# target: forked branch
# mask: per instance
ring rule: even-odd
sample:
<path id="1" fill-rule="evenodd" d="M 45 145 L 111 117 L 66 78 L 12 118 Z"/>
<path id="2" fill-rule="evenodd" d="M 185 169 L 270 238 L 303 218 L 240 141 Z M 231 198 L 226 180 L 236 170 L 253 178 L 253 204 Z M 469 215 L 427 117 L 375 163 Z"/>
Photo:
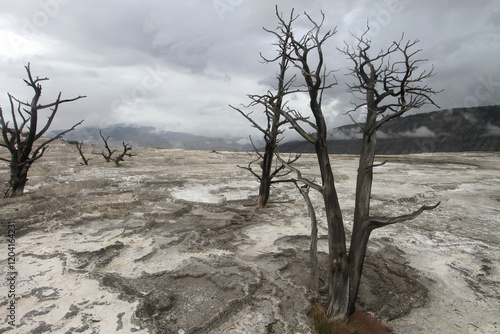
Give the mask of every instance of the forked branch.
<path id="1" fill-rule="evenodd" d="M 303 177 L 301 171 L 285 161 L 277 154 L 276 155 L 277 159 L 287 168 L 292 171 L 296 173 L 297 176 L 296 179 L 291 179 L 292 183 L 298 181 L 306 185 L 311 188 L 316 190 L 320 192 L 322 192 L 323 187 L 321 185 L 317 184 L 312 181 L 308 179 Z"/>
<path id="2" fill-rule="evenodd" d="M 110 162 L 113 160 L 112 157 L 112 155 L 118 150 L 111 150 L 111 148 L 109 146 L 108 141 L 110 137 L 109 136 L 105 138 L 103 134 L 102 135 L 102 130 L 100 130 L 99 134 L 104 143 L 104 148 L 106 149 L 106 153 L 103 149 L 100 153 L 98 152 L 92 151 L 92 154 L 100 155 L 104 158 L 106 162 Z"/>
<path id="3" fill-rule="evenodd" d="M 87 158 L 84 156 L 83 149 L 83 141 L 79 142 L 81 143 L 76 142 L 76 146 L 83 161 L 82 165 L 88 166 L 88 162 L 92 159 L 91 158 Z"/>
<path id="4" fill-rule="evenodd" d="M 364 131 L 369 131 L 371 135 L 384 124 L 391 120 L 399 117 L 411 109 L 417 109 L 427 104 L 431 104 L 438 107 L 431 97 L 440 92 L 420 83 L 434 76 L 434 66 L 429 70 L 420 70 L 419 65 L 427 60 L 414 58 L 420 53 L 420 49 L 412 49 L 418 44 L 418 40 L 404 42 L 404 33 L 398 41 L 394 41 L 387 49 L 381 50 L 375 55 L 370 55 L 371 41 L 366 36 L 370 28 L 368 26 L 365 32 L 359 37 L 353 35 L 357 42 L 353 47 L 345 43 L 345 48 L 341 51 L 353 64 L 349 74 L 355 78 L 355 83 L 348 84 L 348 90 L 357 100 L 361 100 L 351 111 L 355 111 L 361 108 L 365 108 L 376 116 L 376 122 L 368 126 L 362 127 Z"/>
<path id="5" fill-rule="evenodd" d="M 124 157 L 126 156 L 131 157 L 135 156 L 138 154 L 133 154 L 128 151 L 132 150 L 132 146 L 130 144 L 126 144 L 125 142 L 122 143 L 123 147 L 123 150 L 114 160 L 116 166 L 119 166 L 120 161 L 124 161 Z"/>

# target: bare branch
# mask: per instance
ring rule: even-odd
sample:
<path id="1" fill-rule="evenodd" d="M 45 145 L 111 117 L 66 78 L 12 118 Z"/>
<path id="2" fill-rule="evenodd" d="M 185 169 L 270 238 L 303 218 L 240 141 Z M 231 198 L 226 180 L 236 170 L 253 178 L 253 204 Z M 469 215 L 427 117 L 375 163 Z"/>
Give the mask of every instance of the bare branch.
<path id="1" fill-rule="evenodd" d="M 84 98 L 87 96 L 79 96 L 75 98 L 72 99 L 60 100 L 61 94 L 60 92 L 55 103 L 53 103 L 47 106 L 37 106 L 38 110 L 44 109 L 49 107 L 50 106 L 54 106 L 54 107 L 51 114 L 48 118 L 45 125 L 37 134 L 35 138 L 38 139 L 42 137 L 48 130 L 58 110 L 60 104 L 75 101 L 82 98 Z M 79 124 L 82 122 L 78 123 Z"/>
<path id="2" fill-rule="evenodd" d="M 259 151 L 254 144 L 252 139 L 251 136 L 249 136 L 251 144 L 252 144 L 254 151 L 255 154 L 256 152 L 257 158 L 250 161 L 247 167 L 237 165 L 237 167 L 247 170 L 253 175 L 260 181 L 261 181 L 261 176 L 259 175 L 253 170 L 252 165 L 264 159 L 264 157 Z M 251 156 L 253 158 L 252 154 L 249 152 L 247 152 L 249 156 Z"/>
<path id="3" fill-rule="evenodd" d="M 411 220 L 417 217 L 425 211 L 432 210 L 438 207 L 441 202 L 438 202 L 437 204 L 429 206 L 428 205 L 424 205 L 418 209 L 409 214 L 395 217 L 369 217 L 368 220 L 371 228 L 374 229 L 393 224 L 400 223 L 406 221 Z"/>
<path id="4" fill-rule="evenodd" d="M 314 206 L 311 200 L 309 195 L 309 191 L 310 187 L 306 185 L 303 186 L 299 186 L 297 181 L 294 180 L 294 184 L 299 191 L 303 197 L 306 203 L 311 222 L 311 237 L 310 248 L 309 252 L 311 272 L 310 277 L 310 287 L 312 291 L 318 291 L 319 277 L 318 266 L 317 251 L 318 235 L 317 218 Z"/>
<path id="5" fill-rule="evenodd" d="M 236 166 L 242 169 L 248 170 L 250 173 L 260 181 L 261 181 L 261 176 L 256 173 L 251 166 L 255 163 L 261 160 L 259 159 L 261 158 L 257 158 L 257 159 L 250 161 L 247 167 L 242 166 L 238 165 Z"/>
<path id="6" fill-rule="evenodd" d="M 281 174 L 279 173 L 287 167 L 281 163 L 278 167 L 279 158 L 277 157 L 276 162 L 276 166 L 274 171 L 271 175 L 271 183 L 279 183 L 284 182 L 283 177 L 287 176 L 290 174 L 291 170 L 289 170 Z M 291 153 L 287 160 L 287 164 L 290 165 L 297 161 L 301 156 L 301 154 L 297 154 L 292 158 Z M 278 156 L 278 153 L 275 155 Z"/>
<path id="7" fill-rule="evenodd" d="M 38 105 L 37 108 L 40 109 L 44 109 L 54 107 L 56 107 L 56 110 L 59 105 L 60 104 L 75 101 L 82 98 L 86 98 L 86 96 L 79 96 L 74 98 L 68 99 L 60 100 L 60 97 L 61 93 L 59 93 L 58 100 L 55 102 L 45 105 Z"/>
<path id="8" fill-rule="evenodd" d="M 310 187 L 320 192 L 322 192 L 323 188 L 322 186 L 315 183 L 303 177 L 301 171 L 296 168 L 292 166 L 283 160 L 279 155 L 280 154 L 276 154 L 277 159 L 287 168 L 291 170 L 296 173 L 297 177 L 297 181 L 301 182 Z"/>
<path id="9" fill-rule="evenodd" d="M 59 138 L 65 134 L 69 132 L 74 130 L 78 125 L 82 124 L 84 120 L 82 120 L 74 125 L 70 128 L 59 133 L 55 136 L 45 141 L 36 148 L 33 153 L 32 157 L 33 157 L 37 156 L 40 151 L 40 156 L 37 157 L 37 159 L 41 157 L 42 156 L 45 149 L 48 144 Z"/>
<path id="10" fill-rule="evenodd" d="M 83 161 L 82 165 L 88 166 L 88 162 L 93 158 L 87 158 L 84 156 L 83 149 L 83 142 L 82 140 L 79 144 L 77 141 L 76 146 L 81 157 Z"/>
<path id="11" fill-rule="evenodd" d="M 6 123 L 4 119 L 3 112 L 3 110 L 0 106 L 0 124 L 2 132 L 2 135 L 4 143 L 0 145 L 7 148 L 12 152 L 10 148 L 13 147 L 13 143 L 12 139 L 14 139 L 13 133 L 12 132 L 9 128 L 9 122 Z M 8 138 L 9 134 L 11 137 L 11 139 Z"/>
<path id="12" fill-rule="evenodd" d="M 353 122 L 354 123 L 361 129 L 363 133 L 367 134 L 368 133 L 364 126 L 359 123 L 354 119 L 350 113 L 348 113 L 348 115 Z"/>
<path id="13" fill-rule="evenodd" d="M 373 164 L 369 166 L 366 167 L 366 169 L 372 169 L 376 167 L 379 167 L 385 165 L 388 161 L 389 160 L 384 160 L 384 161 L 378 164 Z"/>
<path id="14" fill-rule="evenodd" d="M 433 68 L 429 71 L 425 70 L 417 73 L 418 65 L 427 59 L 413 59 L 422 49 L 411 50 L 417 44 L 418 40 L 404 42 L 404 33 L 398 41 L 394 41 L 386 50 L 381 50 L 375 57 L 368 54 L 372 42 L 365 37 L 370 28 L 368 26 L 366 31 L 359 37 L 353 35 L 357 42 L 356 46 L 351 47 L 345 42 L 345 48 L 341 51 L 354 65 L 351 69 L 350 75 L 356 78 L 357 84 L 348 84 L 348 89 L 357 99 L 363 99 L 362 103 L 356 106 L 366 106 L 375 113 L 383 116 L 378 122 L 369 128 L 373 132 L 392 119 L 399 117 L 411 109 L 419 108 L 426 104 L 432 104 L 438 107 L 430 96 L 439 93 L 426 86 L 419 86 L 420 82 L 434 75 Z M 391 62 L 389 57 L 393 55 L 402 59 Z M 361 97 L 355 96 L 356 92 L 361 93 Z"/>
<path id="15" fill-rule="evenodd" d="M 12 95 L 8 94 L 10 104 L 11 108 L 12 122 L 13 120 L 14 127 L 13 131 L 9 131 L 11 135 L 11 139 L 9 147 L 11 147 L 10 152 L 11 150 L 11 153 L 15 151 L 14 143 L 17 142 L 17 143 L 21 143 L 22 142 L 21 137 L 22 133 L 22 129 L 26 123 L 26 121 L 24 117 L 22 117 L 23 119 L 22 127 L 20 128 L 18 125 L 13 100 L 15 100 Z M 7 133 L 8 132 L 4 132 L 4 137 L 6 144 L 8 141 L 6 135 Z M 18 106 L 19 114 L 20 112 L 20 103 Z"/>
<path id="16" fill-rule="evenodd" d="M 118 155 L 114 160 L 116 166 L 119 166 L 120 161 L 124 161 L 124 157 L 126 156 L 131 157 L 135 156 L 138 154 L 133 154 L 128 151 L 132 150 L 132 146 L 129 144 L 124 142 L 122 143 L 123 147 L 123 152 Z"/>
<path id="17" fill-rule="evenodd" d="M 102 135 L 102 130 L 100 130 L 99 134 L 104 143 L 104 148 L 105 148 L 107 153 L 105 153 L 103 149 L 101 152 L 102 153 L 95 153 L 94 151 L 92 152 L 93 154 L 102 155 L 106 162 L 110 162 L 112 159 L 113 161 L 112 156 L 117 150 L 111 150 L 109 146 L 108 141 L 110 137 L 109 136 L 105 138 L 103 134 Z"/>
<path id="18" fill-rule="evenodd" d="M 303 128 L 299 123 L 300 121 L 304 122 L 308 122 L 306 118 L 301 116 L 295 116 L 289 113 L 285 112 L 281 113 L 288 121 L 292 126 L 303 138 L 309 142 L 314 144 L 316 140 L 316 138 L 312 136 L 306 131 Z"/>
<path id="19" fill-rule="evenodd" d="M 263 133 L 266 133 L 267 130 L 265 129 L 256 122 L 251 116 L 253 112 L 246 113 L 244 112 L 240 109 L 231 105 L 228 106 L 237 111 L 251 123 L 253 127 L 254 127 Z"/>

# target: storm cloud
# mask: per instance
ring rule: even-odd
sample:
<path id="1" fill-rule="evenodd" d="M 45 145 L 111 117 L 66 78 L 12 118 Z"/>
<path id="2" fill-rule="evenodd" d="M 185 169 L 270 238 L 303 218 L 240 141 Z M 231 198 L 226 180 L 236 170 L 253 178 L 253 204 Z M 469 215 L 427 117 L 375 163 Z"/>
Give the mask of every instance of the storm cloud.
<path id="1" fill-rule="evenodd" d="M 370 1 L 263 1 L 233 0 L 151 1 L 41 0 L 11 1 L 1 0 L 3 9 L 0 15 L 0 106 L 8 108 L 7 91 L 24 100 L 31 99 L 31 93 L 21 80 L 25 77 L 24 66 L 30 61 L 33 74 L 51 78 L 44 85 L 44 99 L 51 100 L 62 90 L 63 98 L 87 94 L 87 98 L 62 107 L 52 128 L 67 127 L 84 118 L 87 126 L 104 126 L 117 123 L 126 123 L 155 126 L 159 130 L 180 131 L 209 136 L 244 137 L 254 132 L 246 120 L 228 106 L 248 102 L 246 94 L 263 92 L 270 88 L 277 70 L 273 64 L 262 65 L 259 53 L 270 57 L 274 55 L 273 37 L 261 27 L 273 29 L 277 26 L 275 3 L 286 16 L 293 7 L 298 15 L 306 11 L 314 18 L 320 18 L 321 10 L 326 14 L 325 29 L 337 29 L 337 34 L 331 38 L 325 51 L 328 67 L 335 70 L 338 83 L 325 97 L 324 111 L 331 127 L 352 122 L 344 115 L 351 107 L 352 96 L 346 92 L 348 62 L 337 49 L 354 40 L 349 33 L 360 34 L 370 24 L 374 50 L 386 47 L 404 33 L 405 39 L 420 39 L 421 57 L 429 60 L 422 66 L 435 67 L 436 75 L 426 83 L 436 90 L 445 89 L 434 101 L 443 108 L 500 104 L 500 37 L 500 4 L 495 0 L 464 1 L 402 1 L 392 0 Z M 291 103 L 307 111 L 307 98 L 297 97 Z M 299 31 L 307 29 L 307 21 L 302 16 L 295 25 Z M 432 111 L 434 107 L 418 111 Z"/>

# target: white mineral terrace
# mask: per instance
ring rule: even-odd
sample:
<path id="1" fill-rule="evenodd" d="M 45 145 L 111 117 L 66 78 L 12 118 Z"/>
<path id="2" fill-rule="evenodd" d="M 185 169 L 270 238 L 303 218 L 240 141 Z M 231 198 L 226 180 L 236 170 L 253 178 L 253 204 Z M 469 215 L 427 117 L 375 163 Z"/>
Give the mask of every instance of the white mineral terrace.
<path id="1" fill-rule="evenodd" d="M 88 167 L 80 166 L 76 147 L 58 142 L 31 169 L 25 197 L 0 200 L 3 240 L 8 222 L 16 223 L 16 244 L 15 329 L 7 323 L 8 284 L 0 284 L 1 333 L 192 333 L 203 329 L 207 333 L 266 333 L 270 329 L 277 333 L 310 333 L 312 329 L 308 313 L 313 295 L 307 289 L 308 276 L 309 218 L 302 197 L 292 185 L 278 185 L 272 189 L 269 209 L 257 210 L 254 206 L 259 183 L 247 172 L 236 166 L 248 164 L 247 153 L 170 150 L 149 148 L 136 150 L 137 156 L 125 160 L 120 168 L 106 163 L 95 156 Z M 399 333 L 499 333 L 500 310 L 500 153 L 450 153 L 381 157 L 389 163 L 375 169 L 371 212 L 382 215 L 402 215 L 426 204 L 442 203 L 439 207 L 409 222 L 376 230 L 371 236 L 358 305 L 376 316 Z M 357 159 L 352 156 L 331 156 L 347 231 L 351 226 Z M 320 195 L 311 192 L 320 222 L 320 263 L 322 267 L 322 285 L 326 277 L 326 231 Z M 319 179 L 314 155 L 303 155 L 296 165 L 308 177 Z M 4 282 L 9 270 L 6 256 L 1 256 L 0 275 Z M 8 180 L 8 164 L 1 163 L 0 180 Z"/>

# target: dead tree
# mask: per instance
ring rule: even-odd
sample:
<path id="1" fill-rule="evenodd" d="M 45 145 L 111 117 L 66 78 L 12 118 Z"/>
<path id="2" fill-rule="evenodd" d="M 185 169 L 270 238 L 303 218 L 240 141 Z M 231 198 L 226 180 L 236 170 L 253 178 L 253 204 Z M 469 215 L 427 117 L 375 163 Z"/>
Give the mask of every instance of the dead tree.
<path id="1" fill-rule="evenodd" d="M 122 143 L 123 147 L 123 152 L 121 153 L 115 158 L 112 160 L 114 161 L 116 166 L 119 166 L 119 163 L 125 159 L 123 159 L 125 156 L 132 157 L 137 155 L 129 152 L 132 148 L 133 147 L 129 144 L 127 144 L 124 142 Z"/>
<path id="2" fill-rule="evenodd" d="M 79 143 L 77 142 L 76 141 L 76 146 L 83 161 L 82 165 L 88 166 L 88 162 L 92 159 L 90 158 L 88 158 L 88 159 L 84 156 L 82 148 L 83 144 L 83 141 Z"/>
<path id="3" fill-rule="evenodd" d="M 110 137 L 109 136 L 105 138 L 103 135 L 101 129 L 99 133 L 104 143 L 104 147 L 106 151 L 102 150 L 101 150 L 100 154 L 99 152 L 95 152 L 95 150 L 92 151 L 92 154 L 100 155 L 104 158 L 106 162 L 110 162 L 113 161 L 112 156 L 116 151 L 116 148 L 115 150 L 111 150 L 109 146 L 108 141 Z"/>
<path id="4" fill-rule="evenodd" d="M 0 107 L 0 124 L 3 140 L 0 146 L 7 148 L 10 153 L 10 158 L 4 158 L 0 157 L 0 160 L 10 163 L 10 175 L 9 186 L 3 198 L 22 196 L 26 184 L 28 172 L 33 163 L 42 157 L 49 144 L 68 132 L 74 130 L 83 120 L 74 125 L 70 128 L 57 134 L 56 136 L 42 140 L 41 143 L 36 143 L 48 130 L 61 104 L 74 101 L 86 97 L 82 96 L 69 99 L 61 99 L 61 93 L 59 93 L 55 102 L 44 104 L 39 103 L 42 91 L 41 81 L 50 80 L 47 78 L 33 78 L 29 63 L 25 68 L 29 77 L 23 81 L 34 90 L 34 95 L 31 102 L 24 102 L 8 94 L 10 105 L 10 110 L 12 125 L 6 119 Z M 39 130 L 38 125 L 39 112 L 47 109 L 51 110 L 45 125 Z"/>
<path id="5" fill-rule="evenodd" d="M 114 153 L 117 152 L 117 149 L 112 150 L 109 145 L 108 141 L 110 137 L 104 137 L 101 129 L 99 133 L 103 141 L 105 150 L 104 149 L 99 152 L 92 151 L 92 154 L 100 155 L 104 158 L 106 162 L 114 162 L 116 166 L 119 166 L 120 162 L 123 161 L 125 156 L 132 157 L 137 155 L 129 152 L 132 148 L 130 144 L 123 142 L 123 150 L 118 156 L 114 157 L 113 156 Z"/>
<path id="6" fill-rule="evenodd" d="M 375 217 L 370 214 L 370 202 L 373 177 L 373 169 L 377 166 L 374 162 L 377 130 L 384 124 L 403 115 L 410 110 L 419 108 L 428 103 L 438 107 L 430 97 L 438 93 L 431 88 L 420 83 L 433 76 L 433 68 L 428 71 L 419 71 L 418 65 L 427 59 L 415 59 L 421 50 L 413 50 L 419 40 L 403 42 L 404 34 L 399 41 L 394 41 L 390 47 L 373 56 L 369 54 L 371 42 L 366 36 L 368 29 L 362 36 L 356 38 L 357 44 L 352 47 L 346 46 L 343 52 L 354 66 L 350 70 L 350 75 L 355 78 L 355 83 L 347 85 L 349 90 L 359 101 L 351 112 L 362 110 L 366 113 L 364 124 L 356 123 L 361 129 L 363 137 L 357 179 L 353 230 L 348 259 L 350 266 L 351 278 L 349 294 L 354 297 L 349 298 L 348 314 L 353 314 L 355 307 L 355 302 L 358 291 L 367 244 L 371 231 L 384 226 L 412 219 L 425 210 L 435 209 L 439 203 L 433 206 L 424 206 L 408 215 L 397 217 Z"/>
<path id="7" fill-rule="evenodd" d="M 331 74 L 326 70 L 323 53 L 323 44 L 337 32 L 331 29 L 322 35 L 321 29 L 325 17 L 322 13 L 322 20 L 319 24 L 306 15 L 314 27 L 299 39 L 290 31 L 286 32 L 291 38 L 294 52 L 290 55 L 290 59 L 293 63 L 302 73 L 310 103 L 310 109 L 315 121 L 311 121 L 298 112 L 282 114 L 303 138 L 314 145 L 319 165 L 321 177 L 321 184 L 313 184 L 303 178 L 298 180 L 302 182 L 307 183 L 322 194 L 326 214 L 328 233 L 329 255 L 329 302 L 328 313 L 333 316 L 343 318 L 347 316 L 347 308 L 349 284 L 349 268 L 346 247 L 346 240 L 343 219 L 327 148 L 327 128 L 322 109 L 322 99 L 324 91 L 336 84 L 336 81 L 326 83 Z M 278 15 L 281 25 L 285 25 L 282 17 Z M 308 132 L 310 127 L 314 133 Z"/>
<path id="8" fill-rule="evenodd" d="M 390 70 L 380 73 L 369 71 L 367 76 L 360 72 L 363 77 L 374 79 L 388 90 L 379 93 L 372 84 L 364 86 L 363 82 L 359 87 L 360 91 L 366 93 L 366 100 L 369 107 L 379 106 L 372 112 L 376 113 L 374 127 L 364 126 L 367 136 L 360 159 L 360 164 L 356 198 L 356 218 L 361 220 L 354 224 L 349 254 L 347 250 L 345 228 L 327 148 L 327 128 L 322 109 L 322 99 L 324 91 L 337 83 L 327 83 L 329 74 L 324 63 L 323 45 L 336 31 L 331 29 L 325 33 L 320 32 L 324 21 L 324 13 L 321 22 L 317 23 L 309 15 L 305 14 L 313 27 L 303 37 L 297 38 L 291 31 L 285 32 L 290 35 L 294 52 L 290 56 L 290 60 L 302 73 L 310 103 L 310 108 L 314 122 L 297 111 L 283 113 L 283 115 L 303 138 L 314 145 L 321 174 L 321 185 L 305 179 L 297 172 L 297 180 L 318 191 L 322 194 L 327 219 L 329 255 L 329 277 L 328 281 L 329 293 L 328 315 L 335 320 L 347 320 L 354 311 L 365 253 L 370 233 L 373 229 L 415 218 L 424 211 L 434 209 L 439 203 L 433 206 L 423 206 L 410 214 L 397 217 L 377 217 L 369 215 L 369 197 L 371 188 L 374 148 L 371 141 L 380 125 L 379 121 L 386 122 L 423 103 L 432 102 L 428 95 L 435 93 L 425 87 L 420 90 L 413 85 L 427 78 L 426 74 L 414 76 L 417 71 L 416 62 L 410 60 L 416 53 L 409 53 L 410 43 L 406 48 L 397 43 L 396 50 L 404 52 L 405 62 L 378 67 L 367 58 L 355 67 L 355 72 L 362 68 L 364 72 L 369 68 L 380 69 L 385 68 Z M 381 104 L 386 96 L 395 96 L 396 103 L 385 106 Z M 287 26 L 282 17 L 277 15 L 281 26 Z M 403 74 L 399 77 L 399 64 L 404 66 Z M 391 116 L 383 113 L 387 111 L 392 111 Z M 375 57 L 375 62 L 383 57 Z M 377 121 L 377 117 L 381 115 L 382 119 Z M 355 90 L 357 86 L 350 86 Z"/>
<path id="9" fill-rule="evenodd" d="M 266 123 L 262 125 L 253 117 L 253 111 L 247 112 L 243 111 L 239 108 L 230 105 L 230 107 L 237 111 L 251 123 L 253 127 L 260 131 L 263 135 L 265 143 L 264 153 L 261 153 L 250 138 L 256 158 L 249 163 L 247 167 L 241 167 L 251 172 L 260 181 L 259 194 L 257 204 L 257 208 L 265 208 L 269 199 L 271 184 L 280 182 L 278 179 L 288 174 L 283 164 L 279 164 L 274 158 L 277 147 L 280 140 L 280 135 L 285 131 L 281 128 L 288 122 L 280 116 L 286 107 L 285 95 L 289 93 L 290 88 L 295 80 L 295 76 L 285 80 L 286 73 L 289 67 L 289 58 L 287 53 L 291 52 L 290 47 L 290 36 L 281 32 L 272 31 L 264 28 L 265 31 L 275 35 L 279 39 L 276 44 L 278 51 L 278 55 L 274 58 L 270 59 L 265 57 L 261 54 L 262 62 L 267 64 L 279 62 L 279 69 L 276 76 L 277 82 L 277 86 L 275 92 L 268 90 L 266 94 L 260 95 L 247 95 L 251 101 L 248 105 L 242 106 L 245 108 L 263 108 L 266 119 Z M 294 20 L 292 11 L 288 25 L 277 28 L 283 30 L 289 30 Z M 297 154 L 294 158 L 290 157 L 287 162 L 290 164 L 297 160 L 301 156 Z M 257 163 L 261 169 L 260 173 L 256 172 L 252 166 Z M 274 165 L 272 161 L 276 161 Z"/>

